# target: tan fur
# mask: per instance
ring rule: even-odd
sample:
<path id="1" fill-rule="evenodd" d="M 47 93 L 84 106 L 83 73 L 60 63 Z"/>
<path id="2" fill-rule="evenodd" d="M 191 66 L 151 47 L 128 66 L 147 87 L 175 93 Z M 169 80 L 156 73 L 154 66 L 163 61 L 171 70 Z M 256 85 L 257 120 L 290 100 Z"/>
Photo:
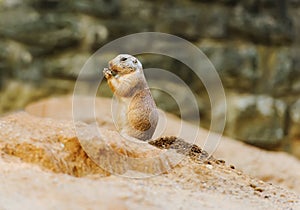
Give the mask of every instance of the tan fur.
<path id="1" fill-rule="evenodd" d="M 114 93 L 119 104 L 117 117 L 116 118 L 118 127 L 121 133 L 144 141 L 150 140 L 155 130 L 158 120 L 158 115 L 155 103 L 153 99 L 149 88 L 145 79 L 141 63 L 133 56 L 125 54 L 121 54 L 109 62 L 109 68 L 103 70 L 104 74 L 108 81 L 108 85 Z"/>

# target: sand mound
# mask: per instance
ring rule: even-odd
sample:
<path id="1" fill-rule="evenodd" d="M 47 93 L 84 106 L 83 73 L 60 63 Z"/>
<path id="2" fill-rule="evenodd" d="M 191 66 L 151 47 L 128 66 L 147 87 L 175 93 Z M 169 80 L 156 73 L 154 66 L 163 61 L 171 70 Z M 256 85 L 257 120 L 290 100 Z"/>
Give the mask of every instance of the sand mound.
<path id="1" fill-rule="evenodd" d="M 80 123 L 82 129 L 89 132 L 84 135 L 92 148 L 99 160 L 110 161 L 111 167 L 117 169 L 118 175 L 111 173 L 110 168 L 99 168 L 87 155 L 81 147 L 74 125 L 70 119 L 71 101 L 70 97 L 41 102 L 28 107 L 27 112 L 20 112 L 5 116 L 0 119 L 0 177 L 3 181 L 0 190 L 0 209 L 31 209 L 35 208 L 48 209 L 58 208 L 65 209 L 172 209 L 297 209 L 300 199 L 299 195 L 276 185 L 276 179 L 283 179 L 279 182 L 286 187 L 298 190 L 294 185 L 289 185 L 288 177 L 296 179 L 297 171 L 289 171 L 289 175 L 283 175 L 284 170 L 279 170 L 279 164 L 273 164 L 273 177 L 267 177 L 273 184 L 264 182 L 250 176 L 222 161 L 196 161 L 188 156 L 172 152 L 168 153 L 155 147 L 129 143 L 121 139 L 116 133 L 102 131 L 105 137 L 102 143 L 90 141 L 92 134 L 89 130 L 91 125 L 87 123 Z M 271 163 L 275 159 L 279 162 L 278 158 L 296 169 L 300 166 L 299 161 L 282 154 L 270 153 L 249 147 L 226 138 L 221 144 L 215 156 L 224 158 L 228 164 L 228 159 L 245 159 L 236 161 L 238 168 L 242 168 L 258 170 L 260 174 L 270 174 L 270 166 L 263 172 L 263 167 Z M 97 99 L 102 108 L 97 115 L 98 125 L 103 125 L 101 129 L 106 129 L 112 127 L 113 123 L 109 120 L 109 99 Z M 175 132 L 178 119 L 168 115 L 168 124 L 166 134 L 171 134 Z M 132 163 L 127 161 L 127 165 L 123 167 L 122 159 L 115 159 L 115 153 L 135 159 Z M 136 161 L 136 158 L 144 159 L 152 156 L 159 157 L 146 163 L 153 167 L 145 169 L 144 161 Z M 125 175 L 129 177 L 135 177 L 145 173 L 152 178 L 141 179 L 125 178 L 119 175 Z M 206 134 L 202 129 L 196 141 L 200 144 Z M 54 106 L 65 109 L 56 118 Z M 180 157 L 181 162 L 174 164 L 172 160 L 174 156 Z M 252 161 L 259 155 L 259 163 Z M 102 150 L 106 145 L 110 146 L 108 150 Z M 153 177 L 159 170 L 162 174 Z M 240 158 L 247 155 L 253 158 Z M 243 162 L 253 166 L 244 166 Z"/>

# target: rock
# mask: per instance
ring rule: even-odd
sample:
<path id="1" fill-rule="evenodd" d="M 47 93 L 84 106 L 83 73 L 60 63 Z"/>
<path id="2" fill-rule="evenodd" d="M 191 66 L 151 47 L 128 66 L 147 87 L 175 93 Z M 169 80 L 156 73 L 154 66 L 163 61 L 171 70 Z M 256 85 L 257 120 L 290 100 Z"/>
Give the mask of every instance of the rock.
<path id="1" fill-rule="evenodd" d="M 25 46 L 17 42 L 9 40 L 5 40 L 1 41 L 0 39 L 0 61 L 1 61 L 0 65 L 0 69 L 3 69 L 3 74 L 1 78 L 7 77 L 9 75 L 19 76 L 20 75 L 19 68 L 23 69 L 28 68 L 28 67 L 32 62 L 33 58 L 31 54 L 26 48 Z M 7 69 L 9 69 L 12 71 L 7 71 Z"/>
<path id="2" fill-rule="evenodd" d="M 98 50 L 107 41 L 109 33 L 108 29 L 103 25 L 105 24 L 99 23 L 99 22 L 96 18 L 92 18 L 87 16 L 81 16 L 80 19 L 80 25 L 79 23 L 80 30 L 83 35 L 83 39 L 81 41 L 81 51 L 85 51 L 89 52 L 92 49 Z"/>
<path id="3" fill-rule="evenodd" d="M 61 6 L 62 7 L 66 7 L 66 1 L 50 0 L 45 0 L 41 1 L 35 0 L 27 0 L 28 4 L 34 8 L 36 8 L 38 10 L 43 10 L 43 9 L 47 10 L 51 10 L 55 9 L 59 10 Z"/>
<path id="4" fill-rule="evenodd" d="M 37 54 L 49 52 L 55 48 L 65 48 L 73 45 L 77 43 L 82 37 L 78 27 L 78 18 L 75 16 L 71 16 L 58 14 L 54 14 L 48 13 L 44 15 L 39 14 L 33 10 L 27 9 L 22 9 L 18 10 L 9 10 L 1 12 L 2 17 L 0 23 L 0 35 L 11 38 L 20 42 L 22 42 L 30 46 L 30 50 L 33 54 Z"/>
<path id="5" fill-rule="evenodd" d="M 41 1 L 37 0 L 30 0 L 28 1 L 29 5 L 30 5 L 38 10 L 43 11 L 50 11 L 71 12 L 69 11 L 75 12 L 84 13 L 95 16 L 102 17 L 108 17 L 113 16 L 117 14 L 119 9 L 119 1 L 114 0 L 108 2 L 104 0 L 77 0 L 69 1 L 49 0 L 45 0 Z"/>
<path id="6" fill-rule="evenodd" d="M 252 8 L 248 6 L 237 6 L 234 10 L 232 17 L 229 22 L 229 29 L 230 33 L 234 36 L 242 36 L 253 41 L 257 43 L 283 45 L 281 44 L 293 42 L 294 37 L 293 30 L 293 24 L 290 18 L 286 14 L 285 8 L 279 4 L 278 7 L 281 13 L 279 18 L 277 18 L 278 14 L 271 14 L 259 8 L 259 3 L 256 3 Z M 251 2 L 256 2 L 254 1 L 248 1 Z"/>
<path id="7" fill-rule="evenodd" d="M 257 7 L 260 6 L 264 6 L 266 8 L 276 8 L 278 6 L 278 2 L 270 0 L 262 0 L 259 2 L 254 1 L 256 0 L 246 0 L 242 2 L 241 3 L 242 6 L 252 11 L 258 10 L 257 9 Z"/>
<path id="8" fill-rule="evenodd" d="M 5 81 L 5 87 L 0 93 L 0 114 L 6 113 L 8 112 L 22 109 L 31 102 L 35 101 L 39 98 L 42 98 L 53 95 L 58 95 L 70 93 L 73 91 L 75 83 L 72 81 L 54 79 L 43 80 L 43 85 L 36 85 L 25 82 L 12 80 Z"/>
<path id="9" fill-rule="evenodd" d="M 201 26 L 200 27 L 202 32 L 199 37 L 209 38 L 218 40 L 219 39 L 224 39 L 228 37 L 228 27 L 229 19 L 230 12 L 229 12 L 227 7 L 223 7 L 221 4 L 220 6 L 216 6 L 211 8 L 207 7 L 209 8 L 204 7 L 203 13 L 200 18 L 201 22 Z M 205 11 L 211 11 L 208 13 L 204 12 Z"/>
<path id="10" fill-rule="evenodd" d="M 140 0 L 124 0 L 121 5 L 122 7 L 119 12 L 122 19 L 132 20 L 133 18 L 134 17 L 135 17 L 144 22 L 151 23 L 153 20 L 154 15 L 157 13 L 157 5 L 150 1 Z"/>
<path id="11" fill-rule="evenodd" d="M 290 75 L 292 83 L 291 88 L 292 92 L 297 94 L 298 93 L 300 92 L 300 56 L 299 58 L 300 53 L 300 49 L 296 48 L 294 48 L 291 53 L 292 59 L 292 63 L 293 63 L 292 67 L 292 71 Z"/>
<path id="12" fill-rule="evenodd" d="M 298 100 L 292 104 L 290 108 L 290 130 L 289 135 L 290 133 L 291 138 L 300 138 L 300 129 L 299 131 L 300 125 L 300 100 Z"/>
<path id="13" fill-rule="evenodd" d="M 235 94 L 227 97 L 228 106 L 226 132 L 227 134 L 245 142 L 266 148 L 273 148 L 279 145 L 283 139 L 285 130 L 285 125 L 286 105 L 283 101 L 276 99 L 270 97 L 265 95 L 256 96 L 243 94 Z"/>
<path id="14" fill-rule="evenodd" d="M 273 49 L 262 47 L 260 47 L 258 51 L 259 52 L 258 71 L 260 72 L 260 76 L 259 80 L 257 84 L 257 88 L 258 92 L 265 94 L 270 94 L 274 96 L 278 96 L 287 95 L 291 88 L 291 78 L 293 74 L 293 60 L 289 48 L 277 48 Z"/>
<path id="15" fill-rule="evenodd" d="M 33 9 L 29 7 L 25 6 L 19 6 L 15 8 L 0 8 L 1 9 L 1 13 L 0 26 L 1 32 L 4 35 L 5 32 L 10 33 L 8 32 L 13 33 L 8 30 L 8 29 L 12 28 L 15 26 L 19 26 L 32 23 L 39 20 L 40 16 L 39 13 Z M 9 2 L 13 2 L 15 0 L 11 1 Z"/>
<path id="16" fill-rule="evenodd" d="M 86 53 L 84 54 L 75 53 L 71 52 L 66 52 L 68 53 L 60 54 L 56 55 L 50 58 L 49 57 L 42 62 L 42 68 L 44 69 L 44 73 L 49 77 L 56 78 L 69 78 L 75 80 L 78 76 L 82 68 L 91 55 Z M 93 77 L 96 72 L 89 72 Z M 94 69 L 99 71 L 100 70 L 95 67 Z"/>
<path id="17" fill-rule="evenodd" d="M 200 37 L 201 33 L 200 23 L 201 13 L 198 8 L 182 7 L 179 7 L 175 8 L 163 8 L 158 15 L 160 17 L 160 21 L 156 24 L 155 31 L 159 31 L 172 34 L 192 40 L 196 40 Z M 175 27 L 172 26 L 177 26 Z"/>
<path id="18" fill-rule="evenodd" d="M 274 59 L 276 60 L 276 63 L 272 69 L 274 69 L 275 74 L 274 75 L 273 84 L 274 92 L 277 93 L 285 93 L 289 91 L 290 89 L 290 79 L 288 79 L 292 77 L 292 69 L 293 61 L 292 61 L 289 49 L 285 48 L 285 49 L 280 50 Z"/>
<path id="19" fill-rule="evenodd" d="M 299 7 L 300 5 L 300 1 L 298 0 L 289 0 L 288 3 L 289 4 L 294 7 Z"/>
<path id="20" fill-rule="evenodd" d="M 5 73 L 6 72 L 2 70 L 4 69 L 0 68 L 0 89 L 2 89 L 4 85 L 4 78 L 6 77 Z"/>
<path id="21" fill-rule="evenodd" d="M 295 78 L 295 81 L 293 83 L 293 88 L 292 86 L 293 91 L 297 93 L 298 92 L 300 91 L 300 78 Z"/>
<path id="22" fill-rule="evenodd" d="M 118 14 L 120 9 L 120 4 L 121 2 L 117 0 L 108 1 L 102 0 L 75 0 L 73 1 L 69 1 L 69 4 L 71 8 L 71 10 L 74 9 L 75 11 L 82 12 L 93 15 L 101 17 L 110 17 L 114 16 Z"/>
<path id="23" fill-rule="evenodd" d="M 234 43 L 222 44 L 214 42 L 208 41 L 202 41 L 197 44 L 200 48 L 208 57 L 213 64 L 215 68 L 219 74 L 225 87 L 230 88 L 236 88 L 249 91 L 255 90 L 255 86 L 256 82 L 260 75 L 256 68 L 258 60 L 258 53 L 256 48 L 252 45 L 246 45 L 238 43 Z"/>
<path id="24" fill-rule="evenodd" d="M 157 68 L 171 72 L 171 74 L 173 73 L 182 79 L 187 84 L 192 86 L 194 86 L 190 88 L 198 88 L 203 89 L 203 85 L 197 76 L 198 75 L 195 75 L 191 69 L 190 69 L 185 65 L 179 61 L 169 57 L 165 56 L 148 54 L 146 54 L 138 57 L 141 62 L 143 63 L 143 67 L 144 69 L 151 68 Z"/>
<path id="25" fill-rule="evenodd" d="M 0 3 L 0 9 L 2 8 L 6 9 L 8 8 L 12 8 L 22 5 L 22 0 L 1 0 Z"/>
<path id="26" fill-rule="evenodd" d="M 195 114 L 195 110 L 191 110 L 189 104 L 186 104 L 186 101 L 189 101 L 189 96 L 187 95 L 185 87 L 179 84 L 173 83 L 175 82 L 165 81 L 154 81 L 155 85 L 158 87 L 164 87 L 164 90 L 155 89 L 151 92 L 155 100 L 157 105 L 160 109 L 165 110 L 168 112 L 175 114 L 178 116 L 182 116 L 186 117 L 186 119 L 191 117 Z M 151 81 L 150 84 L 148 79 L 148 81 L 149 85 L 151 85 Z M 168 95 L 171 94 L 173 95 Z M 196 102 L 196 97 L 195 100 Z"/>
<path id="27" fill-rule="evenodd" d="M 292 138 L 291 145 L 291 154 L 292 154 L 299 159 L 300 157 L 300 138 L 298 137 L 294 138 Z"/>
<path id="28" fill-rule="evenodd" d="M 183 6 L 163 7 L 160 9 L 158 14 L 159 20 L 155 26 L 155 31 L 159 31 L 172 34 L 177 35 L 184 38 L 195 41 L 199 39 L 204 37 L 217 38 L 223 38 L 227 36 L 227 32 L 226 27 L 228 19 L 228 13 L 225 7 L 200 7 L 197 5 L 190 5 L 189 7 L 181 5 Z M 212 24 L 207 24 L 208 23 L 214 23 Z"/>
<path id="29" fill-rule="evenodd" d="M 108 173 L 94 164 L 86 155 L 81 148 L 75 135 L 72 121 L 38 117 L 22 112 L 0 118 L 0 178 L 5 179 L 4 186 L 0 188 L 0 199 L 3 208 L 29 208 L 42 206 L 46 209 L 50 209 L 54 206 L 60 208 L 85 208 L 96 209 L 100 206 L 107 208 L 129 209 L 136 208 L 168 208 L 177 209 L 181 208 L 198 209 L 203 207 L 205 209 L 222 208 L 271 209 L 297 208 L 300 201 L 299 195 L 277 186 L 260 181 L 226 165 L 222 162 L 198 163 L 186 157 L 171 170 L 159 176 L 155 176 L 150 179 L 128 179 Z M 144 149 L 140 144 L 139 148 L 135 148 L 130 155 L 138 157 L 145 157 Z M 253 148 L 253 154 L 260 154 L 261 162 L 265 159 L 264 152 Z M 232 140 L 227 140 L 238 148 L 235 152 L 241 151 L 240 155 L 245 155 L 240 149 L 247 146 L 232 143 Z M 120 149 L 126 150 L 126 144 L 119 142 Z M 129 174 L 131 176 L 140 174 L 136 169 Z M 110 138 L 106 143 L 113 143 L 116 138 Z M 109 106 L 101 111 L 102 113 L 109 112 Z M 81 126 L 89 126 L 83 122 Z M 78 178 L 72 176 L 84 175 Z M 66 100 L 61 99 L 57 104 Z M 104 105 L 110 101 L 103 101 Z M 14 202 L 17 197 L 19 202 Z M 175 120 L 175 124 L 180 123 Z M 277 157 L 275 153 L 273 157 Z"/>
<path id="30" fill-rule="evenodd" d="M 0 97 L 1 103 L 2 101 L 0 108 L 0 113 L 4 113 L 13 110 L 17 110 L 22 108 L 28 104 L 30 102 L 44 95 L 41 91 L 37 91 L 32 85 L 19 82 L 15 81 L 11 81 L 7 82 L 6 80 L 6 85 L 5 89 L 1 92 Z M 22 95 L 22 97 L 19 96 Z"/>
<path id="31" fill-rule="evenodd" d="M 134 20 L 130 20 L 130 24 L 127 24 L 129 20 L 123 19 L 116 21 L 109 19 L 107 20 L 105 20 L 104 23 L 108 30 L 110 35 L 108 38 L 108 41 L 112 41 L 125 35 L 131 35 L 129 34 L 144 32 L 153 31 L 153 26 L 149 23 L 145 22 L 141 22 L 137 20 L 133 19 Z"/>

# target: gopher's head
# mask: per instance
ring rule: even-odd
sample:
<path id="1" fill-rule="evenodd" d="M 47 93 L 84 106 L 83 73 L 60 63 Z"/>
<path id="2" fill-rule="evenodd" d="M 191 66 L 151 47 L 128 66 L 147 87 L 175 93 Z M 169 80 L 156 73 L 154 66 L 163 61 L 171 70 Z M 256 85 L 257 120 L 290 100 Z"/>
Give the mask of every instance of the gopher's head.
<path id="1" fill-rule="evenodd" d="M 109 62 L 109 68 L 114 76 L 116 75 L 120 76 L 131 73 L 137 71 L 142 71 L 142 65 L 138 59 L 133 56 L 126 54 L 121 54 L 119 55 L 110 61 Z"/>

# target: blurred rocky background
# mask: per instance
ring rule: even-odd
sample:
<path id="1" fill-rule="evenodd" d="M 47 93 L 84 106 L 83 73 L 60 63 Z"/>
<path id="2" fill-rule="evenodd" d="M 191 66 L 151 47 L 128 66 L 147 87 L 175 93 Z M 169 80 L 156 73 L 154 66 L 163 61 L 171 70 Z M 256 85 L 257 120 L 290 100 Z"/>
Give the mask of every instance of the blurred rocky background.
<path id="1" fill-rule="evenodd" d="M 45 97 L 72 93 L 77 76 L 89 56 L 105 44 L 119 37 L 137 32 L 156 31 L 174 34 L 193 42 L 197 46 L 209 57 L 221 77 L 226 93 L 228 109 L 225 134 L 243 141 L 263 148 L 290 152 L 300 158 L 300 20 L 300 0 L 247 0 L 243 1 L 231 0 L 169 0 L 163 1 L 151 0 L 13 0 L 0 0 L 0 114 L 24 108 L 29 103 Z M 202 126 L 209 127 L 210 122 L 210 104 L 204 87 L 187 67 L 176 61 L 167 58 L 147 55 L 141 58 L 145 67 L 159 67 L 173 71 L 186 81 L 198 96 Z M 155 93 L 156 100 L 165 110 L 176 113 L 178 108 L 172 103 L 165 102 L 165 96 L 159 93 Z"/>

